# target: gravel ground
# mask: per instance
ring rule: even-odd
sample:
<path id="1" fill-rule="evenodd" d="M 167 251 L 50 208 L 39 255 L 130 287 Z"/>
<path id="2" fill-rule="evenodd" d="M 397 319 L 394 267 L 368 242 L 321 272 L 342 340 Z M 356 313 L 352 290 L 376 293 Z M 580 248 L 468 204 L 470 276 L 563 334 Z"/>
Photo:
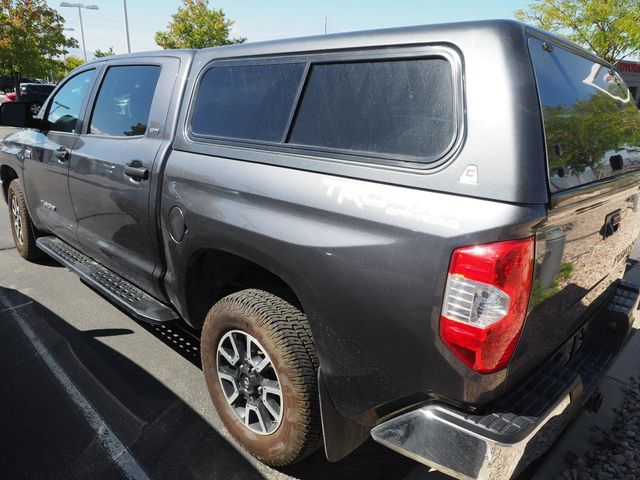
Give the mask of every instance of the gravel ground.
<path id="1" fill-rule="evenodd" d="M 565 471 L 558 479 L 567 480 L 631 480 L 640 479 L 640 444 L 637 440 L 637 435 L 640 428 L 640 379 L 631 376 L 629 385 L 622 387 L 626 393 L 622 408 L 613 410 L 617 417 L 612 427 L 607 431 L 594 430 L 590 442 L 594 447 L 583 457 L 567 458 L 574 467 Z"/>

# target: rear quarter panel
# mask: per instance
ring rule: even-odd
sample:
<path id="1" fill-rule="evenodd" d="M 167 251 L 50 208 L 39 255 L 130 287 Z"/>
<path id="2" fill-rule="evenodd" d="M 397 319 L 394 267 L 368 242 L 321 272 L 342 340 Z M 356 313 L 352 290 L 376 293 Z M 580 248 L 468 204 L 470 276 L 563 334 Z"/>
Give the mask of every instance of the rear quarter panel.
<path id="1" fill-rule="evenodd" d="M 455 402 L 476 402 L 499 393 L 508 372 L 479 376 L 465 367 L 439 341 L 438 322 L 450 253 L 457 246 L 530 236 L 545 214 L 544 207 L 514 205 L 349 179 L 292 169 L 175 151 L 170 156 L 165 170 L 162 205 L 163 223 L 172 207 L 179 206 L 183 211 L 188 232 L 179 244 L 170 239 L 165 224 L 165 254 L 168 262 L 166 280 L 170 298 L 187 319 L 185 276 L 190 257 L 204 249 L 218 249 L 247 258 L 278 275 L 292 287 L 309 317 L 322 368 L 334 402 L 342 414 L 368 424 L 400 405 L 440 396 Z"/>
<path id="2" fill-rule="evenodd" d="M 165 278 L 168 296 L 184 316 L 188 315 L 185 303 L 185 277 L 189 260 L 204 248 L 218 249 L 247 258 L 278 275 L 293 288 L 310 320 L 322 368 L 331 397 L 341 414 L 366 424 L 374 424 L 379 417 L 428 399 L 443 398 L 455 404 L 479 404 L 497 397 L 506 387 L 508 369 L 489 376 L 471 372 L 439 340 L 438 323 L 447 269 L 452 250 L 460 246 L 527 237 L 546 216 L 547 188 L 540 114 L 522 24 L 505 20 L 407 28 L 203 49 L 195 54 L 180 113 L 176 138 L 165 169 L 161 213 L 167 270 Z M 422 171 L 396 166 L 382 167 L 360 162 L 194 141 L 187 136 L 189 111 L 201 72 L 217 59 L 419 46 L 444 45 L 457 52 L 463 89 L 464 124 L 460 147 L 444 165 Z M 167 216 L 173 205 L 182 207 L 188 231 L 181 243 L 172 242 L 166 227 Z M 477 166 L 478 184 L 457 181 L 470 165 Z"/>

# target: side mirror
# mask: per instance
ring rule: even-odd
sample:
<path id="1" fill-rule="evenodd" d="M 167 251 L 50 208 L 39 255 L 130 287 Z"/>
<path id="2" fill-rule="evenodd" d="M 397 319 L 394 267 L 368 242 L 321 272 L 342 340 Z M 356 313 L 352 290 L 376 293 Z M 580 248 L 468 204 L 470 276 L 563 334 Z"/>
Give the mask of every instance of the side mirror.
<path id="1" fill-rule="evenodd" d="M 28 102 L 8 102 L 0 104 L 0 125 L 4 126 L 19 127 L 30 127 L 34 125 L 34 123 Z"/>

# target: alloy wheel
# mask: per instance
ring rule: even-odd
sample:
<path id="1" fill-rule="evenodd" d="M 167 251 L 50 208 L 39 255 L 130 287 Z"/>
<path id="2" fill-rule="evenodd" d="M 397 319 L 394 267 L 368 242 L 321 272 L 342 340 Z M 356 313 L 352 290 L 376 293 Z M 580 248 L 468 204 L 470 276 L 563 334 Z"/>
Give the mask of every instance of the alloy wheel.
<path id="1" fill-rule="evenodd" d="M 11 199 L 11 211 L 14 229 L 16 236 L 20 245 L 24 245 L 24 231 L 20 208 L 15 195 L 13 195 Z"/>
<path id="2" fill-rule="evenodd" d="M 217 371 L 222 390 L 229 405 L 237 418 L 250 430 L 260 435 L 267 435 L 276 431 L 282 420 L 283 406 L 283 394 L 276 370 L 267 352 L 256 339 L 248 333 L 238 330 L 231 330 L 223 335 L 217 345 Z"/>

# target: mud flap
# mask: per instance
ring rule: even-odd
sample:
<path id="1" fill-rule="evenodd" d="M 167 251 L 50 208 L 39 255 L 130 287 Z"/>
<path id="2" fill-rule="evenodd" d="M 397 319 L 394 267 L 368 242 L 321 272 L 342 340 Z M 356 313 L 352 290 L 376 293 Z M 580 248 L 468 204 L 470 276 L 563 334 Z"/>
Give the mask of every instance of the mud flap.
<path id="1" fill-rule="evenodd" d="M 370 432 L 370 428 L 357 423 L 343 416 L 337 411 L 327 388 L 321 368 L 318 371 L 318 384 L 325 453 L 327 458 L 331 462 L 337 462 L 346 456 L 361 445 L 369 436 Z"/>

